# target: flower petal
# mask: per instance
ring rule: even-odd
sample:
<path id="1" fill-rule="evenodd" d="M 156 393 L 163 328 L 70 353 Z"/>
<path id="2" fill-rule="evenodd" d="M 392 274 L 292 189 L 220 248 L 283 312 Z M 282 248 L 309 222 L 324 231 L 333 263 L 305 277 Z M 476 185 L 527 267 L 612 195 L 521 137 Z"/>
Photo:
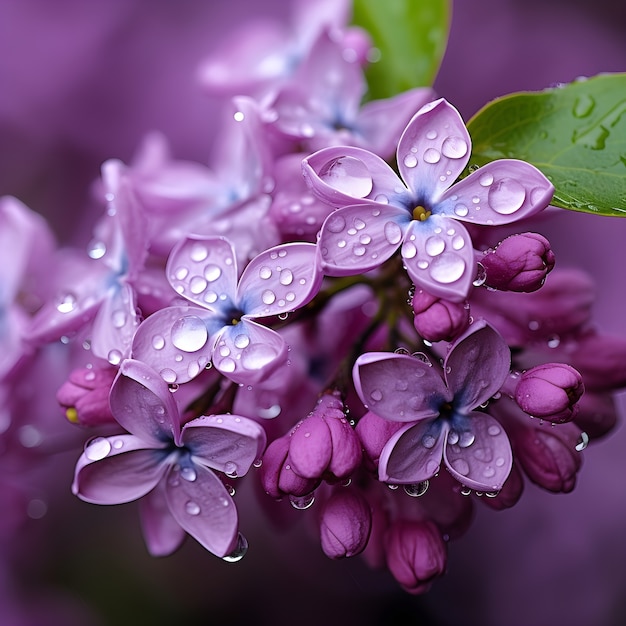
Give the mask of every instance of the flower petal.
<path id="1" fill-rule="evenodd" d="M 398 248 L 410 218 L 408 211 L 392 206 L 359 204 L 342 208 L 329 215 L 322 226 L 318 244 L 321 254 L 322 269 L 326 275 L 339 276 L 358 274 L 376 268 L 393 255 Z"/>
<path id="2" fill-rule="evenodd" d="M 151 491 L 163 476 L 167 468 L 164 451 L 153 448 L 148 448 L 145 439 L 131 435 L 118 435 L 110 437 L 99 437 L 94 439 L 87 445 L 76 466 L 72 488 L 72 492 L 84 501 L 104 505 L 125 503 L 138 499 Z"/>
<path id="3" fill-rule="evenodd" d="M 220 479 L 210 470 L 202 466 L 196 465 L 196 479 L 192 481 L 181 478 L 172 468 L 166 480 L 166 496 L 168 505 L 172 514 L 181 527 L 209 551 L 221 557 L 232 552 L 238 533 L 238 515 L 234 502 Z"/>
<path id="4" fill-rule="evenodd" d="M 282 337 L 275 331 L 247 319 L 243 318 L 235 325 L 225 326 L 223 331 L 217 339 L 213 352 L 213 365 L 225 376 L 236 383 L 254 385 L 270 375 L 274 369 L 286 360 L 287 347 Z"/>
<path id="5" fill-rule="evenodd" d="M 133 434 L 158 447 L 170 440 L 178 441 L 180 429 L 179 410 L 166 384 L 156 372 L 143 362 L 129 359 L 122 362 L 119 372 L 112 386 L 110 394 L 110 404 L 113 415 L 120 425 Z"/>
<path id="6" fill-rule="evenodd" d="M 413 281 L 432 295 L 455 302 L 463 300 L 467 297 L 476 274 L 476 266 L 471 239 L 463 225 L 452 219 L 439 215 L 431 215 L 424 222 L 413 220 L 405 233 L 401 252 L 408 274 Z"/>
<path id="7" fill-rule="evenodd" d="M 510 349 L 499 333 L 483 319 L 473 323 L 463 336 L 455 342 L 444 363 L 445 378 L 448 386 L 454 395 L 456 405 L 461 411 L 474 409 L 485 402 L 501 388 L 510 371 L 511 361 Z"/>
<path id="8" fill-rule="evenodd" d="M 415 424 L 408 425 L 394 434 L 382 450 L 378 466 L 379 480 L 394 484 L 408 484 L 417 483 L 432 478 L 439 470 L 443 455 L 443 449 L 448 429 L 448 425 L 438 420 L 425 420 Z"/>
<path id="9" fill-rule="evenodd" d="M 467 487 L 480 491 L 496 492 L 501 489 L 511 470 L 512 462 L 512 453 L 509 440 L 504 430 L 496 419 L 484 413 L 473 412 L 468 415 L 467 424 L 474 439 L 468 438 L 464 441 L 470 441 L 469 445 L 462 448 L 463 436 L 454 444 L 447 443 L 443 450 L 445 464 L 454 478 Z"/>
<path id="10" fill-rule="evenodd" d="M 357 392 L 364 405 L 372 412 L 386 419 L 402 422 L 412 422 L 439 415 L 439 406 L 444 402 L 451 400 L 451 396 L 438 372 L 428 364 L 415 357 L 406 355 L 374 352 L 362 355 L 356 360 L 353 371 L 354 384 Z"/>
<path id="11" fill-rule="evenodd" d="M 433 207 L 437 213 L 447 215 L 457 219 L 478 224 L 495 225 L 507 224 L 532 215 L 547 207 L 552 198 L 554 188 L 550 182 L 537 168 L 526 162 L 509 159 L 503 159 L 488 163 L 451 187 Z"/>
<path id="12" fill-rule="evenodd" d="M 390 204 L 407 209 L 412 203 L 409 191 L 388 164 L 378 156 L 362 148 L 341 146 L 325 148 L 304 159 L 302 164 L 305 180 L 315 194 L 327 203 L 339 208 L 361 201 L 382 204 Z"/>
<path id="13" fill-rule="evenodd" d="M 433 205 L 442 193 L 452 184 L 465 168 L 470 157 L 471 141 L 463 120 L 457 110 L 444 99 L 439 99 L 423 106 L 409 122 L 398 144 L 397 159 L 399 172 L 416 199 L 429 205 Z"/>
<path id="14" fill-rule="evenodd" d="M 197 236 L 186 238 L 173 248 L 167 261 L 166 272 L 169 281 L 175 291 L 193 303 L 215 312 L 222 311 L 225 306 L 232 305 L 235 300 L 237 277 L 237 266 L 234 251 L 229 241 L 223 237 L 211 236 L 201 237 Z"/>
<path id="15" fill-rule="evenodd" d="M 269 249 L 255 257 L 246 267 L 241 277 L 237 290 L 237 304 L 247 317 L 260 317 L 282 314 L 300 307 L 307 303 L 318 293 L 323 277 L 317 262 L 317 245 L 310 243 L 287 243 Z"/>
<path id="16" fill-rule="evenodd" d="M 184 540 L 186 533 L 173 516 L 168 506 L 165 492 L 166 486 L 165 481 L 160 481 L 155 488 L 139 501 L 140 518 L 143 535 L 149 552 L 152 556 L 168 556 L 178 549 Z"/>
<path id="17" fill-rule="evenodd" d="M 183 426 L 181 439 L 184 445 L 190 449 L 194 463 L 218 470 L 233 476 L 241 476 L 245 475 L 254 461 L 261 457 L 265 447 L 266 439 L 265 431 L 262 426 L 250 419 L 230 414 L 221 415 L 201 416 L 189 422 Z"/>
<path id="18" fill-rule="evenodd" d="M 169 384 L 185 383 L 194 378 L 205 368 L 210 361 L 213 345 L 207 326 L 216 332 L 222 327 L 222 321 L 212 316 L 210 312 L 199 307 L 182 305 L 182 306 L 168 307 L 155 312 L 141 323 L 133 339 L 131 354 L 133 358 L 147 363 Z"/>

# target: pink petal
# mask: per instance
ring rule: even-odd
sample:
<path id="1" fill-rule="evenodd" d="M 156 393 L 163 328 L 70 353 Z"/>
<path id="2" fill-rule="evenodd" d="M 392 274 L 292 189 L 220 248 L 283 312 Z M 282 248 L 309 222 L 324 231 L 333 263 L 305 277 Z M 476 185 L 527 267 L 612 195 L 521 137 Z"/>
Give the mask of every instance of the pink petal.
<path id="1" fill-rule="evenodd" d="M 139 361 L 129 359 L 122 362 L 119 373 L 112 386 L 110 394 L 111 411 L 118 422 L 128 431 L 157 447 L 161 447 L 164 441 L 172 440 L 177 441 L 180 430 L 179 410 L 167 385 L 148 365 Z"/>
<path id="2" fill-rule="evenodd" d="M 395 433 L 386 444 L 381 453 L 378 468 L 379 480 L 394 484 L 413 484 L 432 478 L 439 470 L 443 455 L 443 451 L 448 429 L 447 424 L 440 424 L 435 421 L 426 419 L 416 424 L 407 425 Z"/>
<path id="3" fill-rule="evenodd" d="M 398 144 L 397 155 L 398 169 L 403 179 L 416 197 L 423 198 L 427 203 L 434 204 L 442 193 L 457 179 L 468 163 L 471 149 L 471 141 L 463 120 L 457 110 L 444 99 L 439 99 L 423 106 L 408 124 Z"/>
<path id="4" fill-rule="evenodd" d="M 330 433 L 332 445 L 332 455 L 328 469 L 333 475 L 339 479 L 346 478 L 356 471 L 362 460 L 362 450 L 360 441 L 353 428 L 345 417 L 338 418 L 334 417 L 326 417 L 326 423 Z"/>
<path id="5" fill-rule="evenodd" d="M 139 505 L 140 518 L 143 534 L 149 553 L 153 556 L 168 556 L 179 548 L 185 537 L 185 531 L 178 523 L 170 511 L 167 503 L 165 489 L 165 481 L 160 481 L 153 490 L 140 500 Z"/>
<path id="6" fill-rule="evenodd" d="M 454 185 L 441 197 L 436 206 L 437 212 L 465 221 L 479 224 L 494 225 L 507 224 L 532 215 L 545 208 L 551 201 L 554 189 L 548 179 L 536 168 L 528 163 L 516 160 L 503 159 L 488 163 Z"/>
<path id="7" fill-rule="evenodd" d="M 225 376 L 236 383 L 252 385 L 256 384 L 271 374 L 274 369 L 285 362 L 287 355 L 287 346 L 281 336 L 277 332 L 243 317 L 236 325 L 225 326 L 223 331 L 217 339 L 213 352 L 213 365 Z"/>
<path id="8" fill-rule="evenodd" d="M 283 314 L 305 305 L 318 293 L 323 277 L 317 263 L 317 245 L 310 243 L 287 243 L 269 249 L 255 257 L 246 267 L 241 277 L 237 290 L 237 303 L 246 316 L 251 318 Z"/>
<path id="9" fill-rule="evenodd" d="M 231 476 L 241 476 L 245 475 L 254 461 L 261 457 L 265 447 L 266 438 L 264 429 L 257 423 L 250 419 L 230 414 L 221 415 L 201 416 L 189 422 L 183 426 L 181 438 L 183 444 L 190 449 L 194 463 L 221 471 Z"/>
<path id="10" fill-rule="evenodd" d="M 485 402 L 501 388 L 510 371 L 511 361 L 510 349 L 498 332 L 483 320 L 479 320 L 472 325 L 460 339 L 456 342 L 446 358 L 444 366 L 446 383 L 454 395 L 458 409 L 474 409 Z"/>
<path id="11" fill-rule="evenodd" d="M 221 557 L 227 555 L 233 550 L 238 534 L 238 515 L 234 502 L 222 482 L 212 471 L 201 466 L 196 466 L 196 480 L 186 480 L 177 475 L 172 468 L 166 480 L 166 496 L 168 505 L 172 514 L 180 526 L 210 552 Z"/>
<path id="12" fill-rule="evenodd" d="M 363 403 L 369 410 L 386 419 L 402 422 L 412 422 L 439 415 L 439 405 L 451 399 L 450 394 L 437 370 L 416 357 L 406 355 L 385 353 L 367 353 L 358 358 L 352 371 L 356 390 Z"/>
<path id="13" fill-rule="evenodd" d="M 409 275 L 416 284 L 435 296 L 455 302 L 463 300 L 467 297 L 476 275 L 476 266 L 471 239 L 463 225 L 452 219 L 439 215 L 431 215 L 424 221 L 412 221 L 405 233 L 401 253 Z"/>
<path id="14" fill-rule="evenodd" d="M 289 456 L 293 470 L 302 477 L 315 479 L 320 478 L 327 468 L 331 460 L 333 453 L 331 434 L 325 420 L 316 414 L 306 418 L 296 429 L 290 439 Z"/>
<path id="15" fill-rule="evenodd" d="M 342 208 L 332 213 L 326 218 L 320 233 L 318 245 L 321 252 L 322 269 L 326 275 L 337 276 L 351 275 L 368 271 L 377 267 L 392 256 L 398 248 L 410 218 L 408 211 L 392 206 L 359 204 Z"/>
<path id="16" fill-rule="evenodd" d="M 165 473 L 167 466 L 165 462 L 165 453 L 148 447 L 144 439 L 132 435 L 119 435 L 106 438 L 102 437 L 95 438 L 87 446 L 76 464 L 72 492 L 83 500 L 97 504 L 120 504 L 135 500 L 143 496 L 153 489 Z"/>
<path id="17" fill-rule="evenodd" d="M 468 415 L 468 424 L 471 429 L 469 433 L 474 437 L 465 438 L 465 443 L 470 441 L 469 445 L 462 447 L 465 431 L 456 444 L 448 443 L 443 450 L 445 464 L 454 478 L 467 487 L 480 491 L 496 492 L 501 489 L 511 470 L 512 462 L 512 453 L 509 439 L 497 420 L 486 414 L 478 412 L 473 412 Z"/>
<path id="18" fill-rule="evenodd" d="M 190 301 L 213 312 L 221 311 L 224 305 L 235 301 L 237 277 L 237 266 L 233 249 L 229 241 L 221 237 L 188 237 L 175 246 L 169 256 L 166 268 L 167 277 L 175 291 Z"/>
<path id="19" fill-rule="evenodd" d="M 178 384 L 187 382 L 199 375 L 210 361 L 213 343 L 209 336 L 208 325 L 219 329 L 223 323 L 205 309 L 185 305 L 165 308 L 154 313 L 140 324 L 132 343 L 132 357 L 148 364 L 169 384 Z"/>

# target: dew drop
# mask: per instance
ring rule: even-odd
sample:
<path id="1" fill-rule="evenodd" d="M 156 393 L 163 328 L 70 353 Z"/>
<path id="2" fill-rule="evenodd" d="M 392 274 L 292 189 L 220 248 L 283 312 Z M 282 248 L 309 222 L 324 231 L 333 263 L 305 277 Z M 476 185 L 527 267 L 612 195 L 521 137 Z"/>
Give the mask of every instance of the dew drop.
<path id="1" fill-rule="evenodd" d="M 268 267 L 264 266 L 259 269 L 259 277 L 264 280 L 266 280 L 270 278 L 272 274 L 272 270 Z"/>
<path id="2" fill-rule="evenodd" d="M 464 157 L 468 151 L 468 144 L 463 138 L 456 136 L 449 136 L 443 141 L 442 148 L 442 153 L 446 158 L 457 159 Z"/>
<path id="3" fill-rule="evenodd" d="M 274 292 L 270 290 L 265 290 L 262 294 L 262 300 L 264 304 L 269 305 L 273 304 L 276 300 L 276 296 Z"/>
<path id="4" fill-rule="evenodd" d="M 190 257 L 193 261 L 198 262 L 202 262 L 207 258 L 208 254 L 208 250 L 205 244 L 201 242 L 194 242 L 191 247 L 190 253 Z"/>
<path id="5" fill-rule="evenodd" d="M 463 448 L 467 448 L 473 444 L 475 440 L 475 437 L 473 433 L 469 431 L 465 431 L 461 433 L 459 440 L 459 446 Z"/>
<path id="6" fill-rule="evenodd" d="M 399 244 L 402 239 L 402 231 L 399 225 L 394 222 L 389 221 L 384 226 L 384 234 L 389 244 L 394 245 Z"/>
<path id="7" fill-rule="evenodd" d="M 459 217 L 465 217 L 468 215 L 469 211 L 468 207 L 466 205 L 462 204 L 457 204 L 454 209 L 454 213 Z"/>
<path id="8" fill-rule="evenodd" d="M 355 245 L 353 248 L 353 254 L 358 257 L 364 256 L 366 253 L 366 249 L 364 246 L 360 245 Z"/>
<path id="9" fill-rule="evenodd" d="M 173 345 L 180 350 L 190 353 L 195 352 L 204 347 L 208 340 L 209 335 L 205 324 L 202 319 L 196 316 L 186 316 L 176 321 L 172 326 L 171 333 L 171 337 Z"/>
<path id="10" fill-rule="evenodd" d="M 248 336 L 244 334 L 238 334 L 234 339 L 234 344 L 238 349 L 242 349 L 245 348 L 249 345 L 250 341 L 249 336 Z"/>
<path id="11" fill-rule="evenodd" d="M 424 435 L 422 438 L 422 444 L 425 448 L 429 449 L 433 448 L 436 442 L 436 438 L 431 435 Z"/>
<path id="12" fill-rule="evenodd" d="M 436 138 L 437 136 L 437 131 L 435 130 L 429 130 L 426 134 L 426 138 L 430 140 L 432 140 Z"/>
<path id="13" fill-rule="evenodd" d="M 190 466 L 186 466 L 181 469 L 180 474 L 183 479 L 189 482 L 194 482 L 197 478 L 197 474 L 194 468 Z"/>
<path id="14" fill-rule="evenodd" d="M 448 437 L 447 439 L 449 444 L 453 445 L 459 442 L 459 435 L 457 431 L 453 430 L 452 430 L 448 433 Z"/>
<path id="15" fill-rule="evenodd" d="M 127 316 L 125 312 L 121 310 L 117 310 L 112 313 L 112 324 L 114 328 L 121 328 L 125 325 L 127 320 Z"/>
<path id="16" fill-rule="evenodd" d="M 155 335 L 152 339 L 152 347 L 157 350 L 161 350 L 163 349 L 165 345 L 165 341 L 163 336 L 159 335 Z"/>
<path id="17" fill-rule="evenodd" d="M 403 487 L 406 494 L 412 497 L 420 497 L 424 495 L 427 491 L 429 486 L 429 480 L 425 480 L 418 483 L 406 485 Z"/>
<path id="18" fill-rule="evenodd" d="M 85 454 L 88 459 L 92 461 L 98 461 L 103 459 L 108 456 L 112 448 L 109 440 L 103 437 L 97 437 L 89 442 L 85 450 Z"/>
<path id="19" fill-rule="evenodd" d="M 293 273 L 288 269 L 283 269 L 280 274 L 280 276 L 279 280 L 282 285 L 286 286 L 290 285 L 293 281 Z"/>
<path id="20" fill-rule="evenodd" d="M 453 253 L 444 253 L 435 258 L 430 269 L 430 274 L 432 279 L 440 283 L 445 284 L 453 283 L 462 277 L 466 268 L 466 264 L 463 258 Z"/>
<path id="21" fill-rule="evenodd" d="M 424 161 L 431 164 L 435 164 L 439 162 L 441 158 L 441 153 L 437 150 L 433 148 L 428 148 L 424 153 L 423 157 Z"/>
<path id="22" fill-rule="evenodd" d="M 500 427 L 494 424 L 489 426 L 487 431 L 490 436 L 495 436 L 499 435 L 501 431 Z"/>
<path id="23" fill-rule="evenodd" d="M 586 449 L 588 445 L 589 441 L 589 437 L 586 432 L 582 431 L 580 435 L 575 447 L 576 450 L 580 452 Z"/>
<path id="24" fill-rule="evenodd" d="M 403 258 L 410 259 L 414 258 L 417 254 L 417 249 L 414 243 L 410 241 L 405 241 L 405 243 L 403 244 L 401 253 Z"/>
<path id="25" fill-rule="evenodd" d="M 457 251 L 462 249 L 465 245 L 465 243 L 464 238 L 460 235 L 456 235 L 452 240 L 452 248 Z"/>
<path id="26" fill-rule="evenodd" d="M 471 488 L 470 488 L 466 486 L 462 486 L 460 490 L 461 495 L 466 496 L 472 495 L 471 494 L 472 492 Z"/>
<path id="27" fill-rule="evenodd" d="M 463 459 L 458 458 L 452 461 L 452 467 L 460 474 L 465 476 L 469 474 L 470 469 L 468 463 Z"/>
<path id="28" fill-rule="evenodd" d="M 426 253 L 430 256 L 433 257 L 440 255 L 444 251 L 446 244 L 443 238 L 436 236 L 432 236 L 427 239 L 425 246 Z"/>
<path id="29" fill-rule="evenodd" d="M 252 371 L 256 371 L 261 369 L 275 360 L 278 355 L 274 348 L 269 345 L 258 343 L 252 343 L 242 352 L 242 366 L 246 369 Z"/>
<path id="30" fill-rule="evenodd" d="M 489 173 L 484 173 L 486 174 L 481 175 L 479 179 L 479 184 L 482 186 L 487 187 L 491 185 L 493 183 L 494 179 L 493 175 Z"/>
<path id="31" fill-rule="evenodd" d="M 60 297 L 57 303 L 57 310 L 61 313 L 67 313 L 72 312 L 76 308 L 77 304 L 77 300 L 73 293 L 67 293 Z"/>
<path id="32" fill-rule="evenodd" d="M 315 496 L 313 492 L 303 496 L 298 496 L 290 495 L 289 500 L 292 507 L 298 510 L 304 510 L 310 508 L 313 504 L 315 500 Z"/>
<path id="33" fill-rule="evenodd" d="M 413 168 L 416 167 L 418 162 L 416 157 L 412 154 L 409 154 L 404 157 L 403 161 L 405 166 L 409 168 Z"/>
<path id="34" fill-rule="evenodd" d="M 547 342 L 548 347 L 553 349 L 558 347 L 559 346 L 561 341 L 559 336 L 555 334 L 548 337 Z"/>
<path id="35" fill-rule="evenodd" d="M 520 183 L 513 179 L 509 178 L 503 178 L 491 186 L 488 193 L 488 202 L 492 209 L 498 213 L 504 215 L 512 214 L 521 208 L 524 202 L 526 195 L 525 189 Z"/>
<path id="36" fill-rule="evenodd" d="M 107 360 L 113 365 L 117 365 L 121 362 L 122 358 L 122 354 L 119 350 L 115 349 L 114 349 L 109 352 L 107 356 Z"/>
<path id="37" fill-rule="evenodd" d="M 161 376 L 166 383 L 171 384 L 175 383 L 176 379 L 177 379 L 177 375 L 175 371 L 169 368 L 165 368 L 160 371 Z"/>
<path id="38" fill-rule="evenodd" d="M 487 466 L 483 471 L 483 476 L 486 478 L 491 478 L 495 475 L 496 471 L 493 467 L 489 466 Z"/>
<path id="39" fill-rule="evenodd" d="M 192 501 L 188 501 L 185 505 L 185 509 L 186 513 L 190 515 L 195 516 L 199 515 L 201 511 L 200 507 L 196 502 Z"/>
<path id="40" fill-rule="evenodd" d="M 376 402 L 381 401 L 383 397 L 383 392 L 379 389 L 374 389 L 370 394 L 370 398 L 374 401 Z"/>
<path id="41" fill-rule="evenodd" d="M 320 171 L 320 179 L 333 188 L 347 195 L 357 198 L 364 198 L 372 191 L 373 183 L 371 176 L 367 167 L 364 162 L 356 158 L 348 156 L 344 156 L 333 160 L 326 164 Z"/>
<path id="42" fill-rule="evenodd" d="M 223 560 L 230 563 L 238 562 L 244 557 L 248 550 L 248 542 L 244 536 L 239 532 L 236 548 L 229 554 L 223 557 Z"/>
<path id="43" fill-rule="evenodd" d="M 238 468 L 235 462 L 226 462 L 224 466 L 224 473 L 230 478 L 237 478 L 238 474 L 237 473 Z"/>
<path id="44" fill-rule="evenodd" d="M 189 270 L 185 267 L 180 266 L 182 267 L 177 268 L 174 273 L 174 278 L 177 280 L 181 280 L 179 281 L 185 280 L 189 273 Z"/>
<path id="45" fill-rule="evenodd" d="M 222 273 L 222 271 L 220 267 L 214 264 L 208 264 L 204 270 L 204 276 L 208 282 L 213 282 L 219 279 Z"/>
<path id="46" fill-rule="evenodd" d="M 106 245 L 101 241 L 92 241 L 89 245 L 88 249 L 88 253 L 89 257 L 96 260 L 101 258 L 105 255 L 106 251 Z"/>

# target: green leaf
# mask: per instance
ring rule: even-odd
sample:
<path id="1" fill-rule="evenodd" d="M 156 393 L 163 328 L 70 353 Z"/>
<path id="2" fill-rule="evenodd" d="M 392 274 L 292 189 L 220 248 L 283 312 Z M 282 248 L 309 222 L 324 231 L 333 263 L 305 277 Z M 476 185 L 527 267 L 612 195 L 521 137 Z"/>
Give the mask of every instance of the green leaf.
<path id="1" fill-rule="evenodd" d="M 354 0 L 353 9 L 353 22 L 369 32 L 380 55 L 379 60 L 371 64 L 366 71 L 369 88 L 368 99 L 380 99 L 390 97 L 412 88 L 422 86 L 431 86 L 440 64 L 446 46 L 450 20 L 449 0 Z"/>
<path id="2" fill-rule="evenodd" d="M 493 101 L 476 114 L 467 124 L 473 143 L 472 164 L 481 165 L 499 158 L 517 158 L 530 162 L 542 171 L 555 186 L 553 205 L 568 209 L 610 216 L 626 216 L 626 74 L 604 74 L 588 79 L 580 79 L 569 84 L 539 92 L 513 94 Z"/>

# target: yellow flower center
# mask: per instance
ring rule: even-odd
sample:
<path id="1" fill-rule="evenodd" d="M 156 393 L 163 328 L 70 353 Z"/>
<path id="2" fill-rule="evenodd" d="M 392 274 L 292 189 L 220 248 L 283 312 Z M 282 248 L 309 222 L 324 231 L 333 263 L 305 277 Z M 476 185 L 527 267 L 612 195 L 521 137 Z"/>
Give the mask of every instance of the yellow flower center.
<path id="1" fill-rule="evenodd" d="M 413 219 L 417 221 L 425 221 L 431 215 L 431 211 L 426 210 L 423 206 L 419 205 L 413 209 Z"/>
<path id="2" fill-rule="evenodd" d="M 65 413 L 67 420 L 74 424 L 78 424 L 79 423 L 78 418 L 78 414 L 76 409 L 72 407 L 68 407 L 70 408 L 67 408 Z"/>

